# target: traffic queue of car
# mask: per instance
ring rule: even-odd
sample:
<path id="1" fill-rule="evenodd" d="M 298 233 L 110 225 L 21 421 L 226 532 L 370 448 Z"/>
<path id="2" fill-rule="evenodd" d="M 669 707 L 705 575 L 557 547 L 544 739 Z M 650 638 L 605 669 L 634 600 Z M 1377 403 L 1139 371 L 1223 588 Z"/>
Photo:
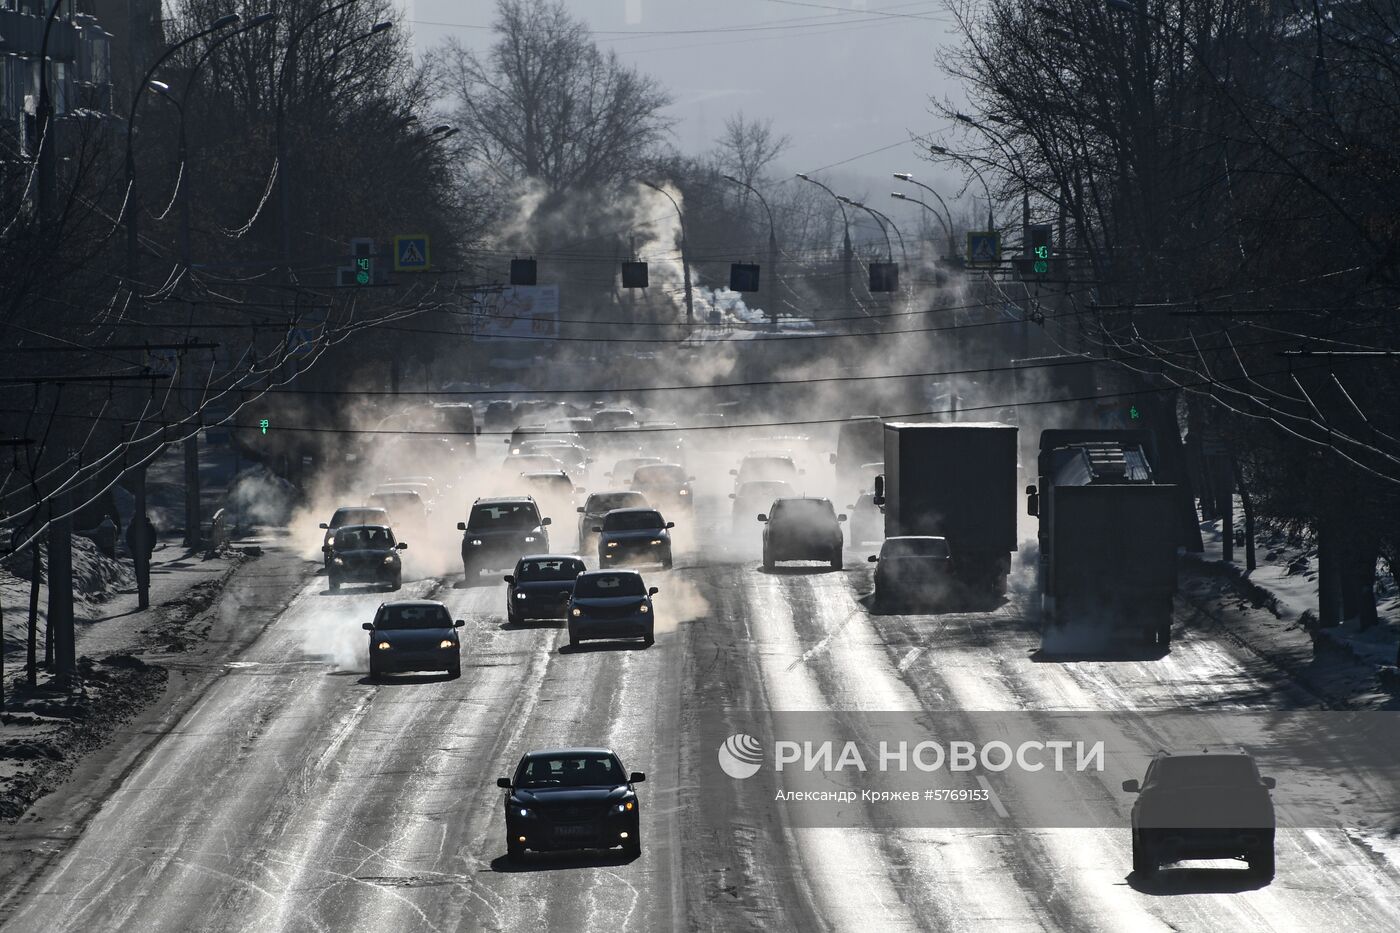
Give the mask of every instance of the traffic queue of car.
<path id="1" fill-rule="evenodd" d="M 648 585 L 634 564 L 670 569 L 675 559 L 668 513 L 692 518 L 696 491 L 672 423 L 646 420 L 621 405 L 583 412 L 555 403 L 494 401 L 484 407 L 488 429 L 511 432 L 501 470 L 512 490 L 475 499 L 462 523 L 461 560 L 466 586 L 480 582 L 483 574 L 504 570 L 506 627 L 563 622 L 570 652 L 589 640 L 639 639 L 647 647 L 655 644 L 657 587 Z M 740 536 L 754 518 L 761 524 L 762 570 L 773 574 L 786 561 L 819 561 L 840 572 L 848 536 L 851 547 L 876 546 L 872 609 L 925 610 L 948 595 L 955 556 L 942 536 L 884 536 L 884 515 L 872 483 L 884 465 L 870 459 L 869 419 L 843 426 L 835 455 L 838 485 L 854 502 L 839 514 L 828 498 L 804 494 L 808 437 L 759 438 L 731 471 L 732 531 Z M 1124 781 L 1123 791 L 1140 795 L 1132 811 L 1133 870 L 1145 877 L 1182 858 L 1242 858 L 1264 879 L 1274 872 L 1273 779 L 1261 777 L 1250 756 L 1231 750 L 1203 749 L 1185 754 L 1158 754 L 1142 781 Z M 520 861 L 529 853 L 581 849 L 620 850 L 625 858 L 639 857 L 642 847 L 641 801 L 636 788 L 647 776 L 626 770 L 617 754 L 604 747 L 542 749 L 523 754 L 512 775 L 500 777 L 507 858 Z M 395 476 L 376 486 L 362 505 L 342 505 L 323 525 L 322 553 L 331 592 L 357 582 L 399 590 L 405 537 L 423 533 L 443 488 L 429 475 Z M 384 602 L 362 627 L 368 634 L 369 677 L 427 670 L 460 677 L 462 621 L 441 602 L 418 599 Z M 551 546 L 552 514 L 576 512 L 576 554 Z M 588 476 L 594 464 L 613 466 L 599 474 L 610 488 L 585 491 L 572 478 Z M 1202 818 L 1182 827 L 1181 801 Z M 471 409 L 457 404 L 452 410 L 458 424 Z"/>

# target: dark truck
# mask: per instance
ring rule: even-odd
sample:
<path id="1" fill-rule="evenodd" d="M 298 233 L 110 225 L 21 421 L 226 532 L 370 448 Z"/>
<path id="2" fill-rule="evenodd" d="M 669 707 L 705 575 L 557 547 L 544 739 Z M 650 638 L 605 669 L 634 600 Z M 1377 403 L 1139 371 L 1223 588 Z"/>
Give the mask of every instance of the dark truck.
<path id="1" fill-rule="evenodd" d="M 991 595 L 1005 594 L 1012 552 L 1017 549 L 1017 427 L 994 422 L 965 422 L 957 423 L 888 423 L 884 425 L 884 476 L 877 479 L 876 505 L 884 505 L 884 537 L 935 536 L 946 538 L 953 557 L 953 577 L 970 592 Z"/>
<path id="2" fill-rule="evenodd" d="M 1170 646 L 1172 603 L 1177 584 L 1177 524 L 1180 487 L 1157 483 L 1146 452 L 1150 443 L 1148 432 L 1128 430 L 1047 430 L 1042 433 L 1037 464 L 1040 486 L 1027 486 L 1028 513 L 1039 518 L 1039 585 L 1047 637 L 1070 628 L 1138 636 L 1143 643 Z"/>

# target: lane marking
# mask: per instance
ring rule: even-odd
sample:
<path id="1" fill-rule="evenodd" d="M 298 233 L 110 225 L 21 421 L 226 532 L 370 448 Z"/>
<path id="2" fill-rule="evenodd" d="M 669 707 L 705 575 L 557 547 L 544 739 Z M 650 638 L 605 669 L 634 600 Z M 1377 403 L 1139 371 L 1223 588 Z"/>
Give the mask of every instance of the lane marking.
<path id="1" fill-rule="evenodd" d="M 984 775 L 978 774 L 976 779 L 981 788 L 987 792 L 994 809 L 999 817 L 1005 819 L 1009 818 L 1009 814 L 997 795 Z"/>

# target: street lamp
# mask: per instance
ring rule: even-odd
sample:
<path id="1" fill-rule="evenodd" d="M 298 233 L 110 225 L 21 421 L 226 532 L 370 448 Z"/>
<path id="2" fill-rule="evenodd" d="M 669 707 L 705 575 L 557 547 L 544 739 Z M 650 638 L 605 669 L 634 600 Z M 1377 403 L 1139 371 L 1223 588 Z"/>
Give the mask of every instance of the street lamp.
<path id="1" fill-rule="evenodd" d="M 241 18 L 238 13 L 230 13 L 218 18 L 208 27 L 168 47 L 165 51 L 146 72 L 136 87 L 128 117 L 125 156 L 125 177 L 127 188 L 127 197 L 124 209 L 127 236 L 126 253 L 126 274 L 129 288 L 134 289 L 139 270 L 139 218 L 140 210 L 139 193 L 135 187 L 134 140 L 134 123 L 140 101 L 155 73 L 170 57 L 183 47 L 206 36 L 239 22 Z"/>
<path id="2" fill-rule="evenodd" d="M 943 215 L 920 198 L 916 201 L 901 192 L 891 192 L 891 197 L 918 204 L 933 214 L 943 228 L 948 241 L 948 256 L 950 260 L 957 258 L 956 243 L 953 230 L 954 226 L 946 203 L 935 189 L 914 179 L 911 173 L 893 173 L 894 178 L 914 185 L 932 194 L 943 208 Z"/>
<path id="3" fill-rule="evenodd" d="M 766 290 L 766 301 L 768 305 L 769 329 L 774 331 L 778 330 L 778 319 L 777 304 L 779 292 L 777 278 L 777 248 L 774 218 L 769 204 L 760 192 L 750 184 L 728 174 L 720 176 L 725 180 L 742 187 L 753 193 L 760 201 L 767 213 L 769 229 L 767 252 L 768 278 L 769 286 Z"/>
<path id="4" fill-rule="evenodd" d="M 844 285 L 849 300 L 854 300 L 854 295 L 851 285 L 853 251 L 850 236 L 849 218 L 844 205 L 836 194 L 824 184 L 804 173 L 798 172 L 795 177 L 816 185 L 836 199 L 842 215 L 844 232 L 843 247 L 843 277 Z"/>
<path id="5" fill-rule="evenodd" d="M 982 185 L 988 204 L 988 231 L 995 231 L 996 227 L 993 215 L 993 202 L 989 187 L 981 173 L 969 158 L 962 154 L 953 152 L 942 146 L 930 144 L 929 148 L 932 153 L 945 156 L 959 162 L 969 168 L 974 174 Z"/>
<path id="6" fill-rule="evenodd" d="M 694 325 L 692 287 L 688 259 L 688 251 L 684 215 L 679 204 L 671 194 L 658 185 L 643 179 L 637 179 L 640 183 L 662 194 L 672 203 L 676 210 L 680 227 L 681 241 L 681 261 L 683 269 L 684 298 L 686 309 L 686 325 Z"/>
<path id="7" fill-rule="evenodd" d="M 845 204 L 865 210 L 875 219 L 878 226 L 887 245 L 887 258 L 889 262 L 893 262 L 892 247 L 892 243 L 883 222 L 877 213 L 863 204 L 847 197 L 842 195 L 837 195 L 838 199 Z"/>
<path id="8" fill-rule="evenodd" d="M 281 233 L 281 261 L 288 279 L 292 276 L 290 256 L 290 194 L 292 174 L 289 164 L 285 130 L 286 116 L 286 77 L 288 72 L 295 74 L 298 43 L 305 33 L 315 22 L 352 4 L 357 0 L 343 0 L 311 16 L 292 30 L 287 40 L 286 50 L 278 74 L 276 125 L 275 129 L 278 161 L 277 176 Z"/>

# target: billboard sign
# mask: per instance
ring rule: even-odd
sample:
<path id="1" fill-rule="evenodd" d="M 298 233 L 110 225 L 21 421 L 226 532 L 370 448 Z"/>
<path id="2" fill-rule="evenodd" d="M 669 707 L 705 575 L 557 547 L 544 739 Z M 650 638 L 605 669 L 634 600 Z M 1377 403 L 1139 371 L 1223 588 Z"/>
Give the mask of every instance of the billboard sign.
<path id="1" fill-rule="evenodd" d="M 552 340 L 558 337 L 559 323 L 559 290 L 557 285 L 537 285 L 533 286 L 509 286 L 489 291 L 480 291 L 473 298 L 473 313 L 469 319 L 474 340 L 478 342 L 487 342 L 511 340 Z"/>

